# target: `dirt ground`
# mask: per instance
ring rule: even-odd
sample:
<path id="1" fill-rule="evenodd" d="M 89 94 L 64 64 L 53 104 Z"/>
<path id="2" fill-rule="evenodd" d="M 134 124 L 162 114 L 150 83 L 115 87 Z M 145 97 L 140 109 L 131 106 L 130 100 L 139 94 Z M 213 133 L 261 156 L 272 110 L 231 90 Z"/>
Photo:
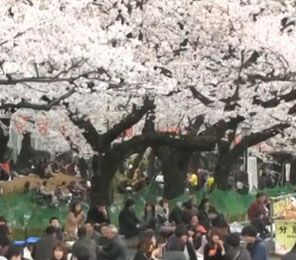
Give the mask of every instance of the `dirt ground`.
<path id="1" fill-rule="evenodd" d="M 38 187 L 44 180 L 35 175 L 30 175 L 28 176 L 21 177 L 10 181 L 7 181 L 0 183 L 0 189 L 2 189 L 4 194 L 10 193 L 14 192 L 19 193 L 23 192 L 25 183 L 30 181 L 30 189 L 32 189 Z M 79 182 L 83 179 L 67 175 L 60 173 L 56 174 L 55 175 L 55 176 L 49 179 L 48 180 L 48 187 L 50 190 L 54 190 L 56 186 L 62 184 L 62 182 L 66 182 L 67 186 L 71 181 Z"/>

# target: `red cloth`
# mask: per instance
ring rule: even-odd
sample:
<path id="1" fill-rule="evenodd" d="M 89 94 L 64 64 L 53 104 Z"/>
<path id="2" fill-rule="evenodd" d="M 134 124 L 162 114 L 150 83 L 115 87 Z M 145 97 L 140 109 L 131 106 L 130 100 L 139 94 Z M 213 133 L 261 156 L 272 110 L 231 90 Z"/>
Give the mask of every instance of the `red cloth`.
<path id="1" fill-rule="evenodd" d="M 10 166 L 8 162 L 5 162 L 1 164 L 2 169 L 7 173 L 10 173 Z"/>
<path id="2" fill-rule="evenodd" d="M 252 203 L 248 210 L 248 216 L 249 220 L 253 220 L 252 219 L 260 217 L 260 215 L 264 215 L 265 211 L 263 206 L 260 202 L 256 200 L 256 201 Z"/>

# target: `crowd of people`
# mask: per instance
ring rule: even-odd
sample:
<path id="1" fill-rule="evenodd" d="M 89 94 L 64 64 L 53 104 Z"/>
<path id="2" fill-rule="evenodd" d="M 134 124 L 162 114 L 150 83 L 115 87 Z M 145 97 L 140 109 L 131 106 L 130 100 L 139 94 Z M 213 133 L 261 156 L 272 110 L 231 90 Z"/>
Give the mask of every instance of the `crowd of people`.
<path id="1" fill-rule="evenodd" d="M 118 228 L 112 224 L 108 207 L 103 201 L 99 201 L 85 213 L 80 202 L 73 202 L 66 218 L 64 227 L 61 226 L 60 221 L 57 217 L 52 217 L 49 221 L 49 226 L 45 229 L 44 236 L 34 244 L 27 243 L 23 249 L 12 244 L 9 238 L 11 233 L 4 217 L 0 217 L 0 259 L 15 260 L 23 259 L 32 260 L 126 260 L 130 259 L 139 260 L 155 260 L 159 259 L 174 260 L 269 260 L 268 251 L 263 241 L 269 234 L 267 227 L 269 225 L 268 200 L 265 194 L 259 193 L 247 212 L 250 219 L 250 225 L 243 228 L 241 233 L 231 233 L 229 225 L 224 215 L 213 207 L 208 199 L 204 198 L 198 206 L 192 198 L 182 204 L 178 203 L 171 209 L 167 200 L 161 199 L 156 205 L 148 201 L 144 208 L 143 215 L 137 215 L 135 209 L 135 200 L 128 198 L 118 217 Z"/>

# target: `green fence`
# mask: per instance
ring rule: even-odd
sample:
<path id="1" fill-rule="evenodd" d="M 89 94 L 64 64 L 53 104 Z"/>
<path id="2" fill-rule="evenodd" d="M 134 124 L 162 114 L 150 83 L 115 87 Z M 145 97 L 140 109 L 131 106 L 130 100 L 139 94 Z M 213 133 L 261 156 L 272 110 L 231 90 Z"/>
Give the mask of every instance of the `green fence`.
<path id="1" fill-rule="evenodd" d="M 32 195 L 33 194 L 29 193 L 24 195 L 17 194 L 1 196 L 0 199 L 0 215 L 5 216 L 12 227 L 19 230 L 27 227 L 28 230 L 40 230 L 45 228 L 48 224 L 49 219 L 53 216 L 59 217 L 62 223 L 65 221 L 67 213 L 69 209 L 69 205 L 63 205 L 56 208 L 51 208 L 39 205 L 31 201 Z M 193 197 L 196 201 L 197 205 L 205 196 L 209 198 L 213 206 L 218 210 L 231 217 L 245 212 L 251 203 L 255 199 L 255 195 L 242 195 L 234 191 L 224 191 L 217 189 L 209 194 L 202 190 L 199 191 L 194 194 L 185 194 L 170 201 L 170 206 L 174 207 L 177 202 L 183 202 Z M 133 196 L 136 202 L 136 211 L 138 216 L 142 216 L 144 207 L 146 201 L 150 201 L 156 203 L 161 196 L 162 190 L 156 183 L 145 188 Z M 263 191 L 270 196 L 276 196 L 286 194 L 293 193 L 295 189 L 293 186 L 286 186 L 284 187 L 276 187 L 272 189 L 267 189 Z M 123 205 L 124 200 L 113 203 L 110 209 L 113 224 L 118 224 L 118 215 Z"/>

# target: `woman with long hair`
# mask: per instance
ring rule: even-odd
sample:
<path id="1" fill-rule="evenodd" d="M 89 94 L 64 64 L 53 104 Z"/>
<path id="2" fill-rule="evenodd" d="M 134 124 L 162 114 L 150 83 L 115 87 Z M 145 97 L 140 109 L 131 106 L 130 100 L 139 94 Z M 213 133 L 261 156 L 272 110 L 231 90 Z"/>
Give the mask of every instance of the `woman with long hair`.
<path id="1" fill-rule="evenodd" d="M 210 231 L 209 234 L 208 244 L 205 245 L 204 252 L 204 260 L 224 260 L 225 252 L 225 250 L 224 245 L 222 240 L 222 236 L 219 230 L 215 229 L 214 229 Z"/>
<path id="2" fill-rule="evenodd" d="M 157 221 L 155 210 L 155 205 L 149 202 L 147 202 L 144 208 L 144 214 L 143 221 L 146 227 L 146 228 L 150 228 L 155 230 L 156 229 Z"/>
<path id="3" fill-rule="evenodd" d="M 155 257 L 158 255 L 159 251 L 159 250 L 155 245 L 153 241 L 148 237 L 143 237 L 140 241 L 138 246 L 138 250 L 134 258 L 134 260 L 154 260 L 158 259 Z"/>
<path id="4" fill-rule="evenodd" d="M 78 229 L 82 223 L 84 219 L 84 215 L 83 213 L 81 204 L 78 202 L 72 204 L 70 211 L 67 216 L 65 228 L 66 238 L 68 240 L 76 240 L 77 238 L 77 233 Z"/>
<path id="5" fill-rule="evenodd" d="M 53 249 L 52 254 L 52 256 L 51 260 L 67 260 L 67 249 L 65 245 L 61 243 L 58 243 Z"/>

